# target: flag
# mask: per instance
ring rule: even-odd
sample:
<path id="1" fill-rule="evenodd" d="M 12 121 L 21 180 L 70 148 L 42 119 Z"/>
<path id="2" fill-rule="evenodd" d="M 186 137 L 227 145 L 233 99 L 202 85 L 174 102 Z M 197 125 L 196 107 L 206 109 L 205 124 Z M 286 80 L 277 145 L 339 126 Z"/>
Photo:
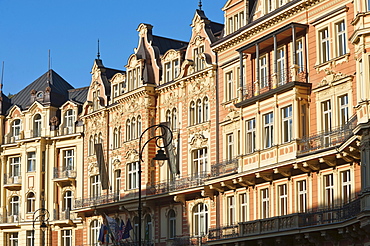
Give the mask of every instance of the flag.
<path id="1" fill-rule="evenodd" d="M 123 237 L 121 238 L 126 239 L 130 237 L 129 233 L 131 229 L 132 230 L 133 228 L 129 219 L 128 220 L 126 224 L 126 227 L 124 228 Z"/>
<path id="2" fill-rule="evenodd" d="M 110 217 L 106 215 L 105 215 L 107 223 L 107 226 L 108 232 L 110 235 L 112 239 L 113 242 L 116 238 L 115 238 L 119 228 L 118 229 L 118 224 L 115 219 Z"/>
<path id="3" fill-rule="evenodd" d="M 102 224 L 99 232 L 98 241 L 104 243 L 105 243 L 106 235 L 108 234 L 108 230 L 106 226 L 103 224 Z"/>
<path id="4" fill-rule="evenodd" d="M 119 241 L 123 239 L 124 229 L 125 231 L 125 225 L 122 219 L 120 222 L 120 223 L 117 235 L 117 241 Z"/>

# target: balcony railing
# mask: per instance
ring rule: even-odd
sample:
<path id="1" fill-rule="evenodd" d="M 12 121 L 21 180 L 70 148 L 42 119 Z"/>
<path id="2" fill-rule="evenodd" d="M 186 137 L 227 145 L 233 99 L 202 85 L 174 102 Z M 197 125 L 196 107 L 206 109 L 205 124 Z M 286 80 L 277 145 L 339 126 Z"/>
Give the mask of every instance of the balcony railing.
<path id="1" fill-rule="evenodd" d="M 311 152 L 328 148 L 336 146 L 342 143 L 346 140 L 353 135 L 353 130 L 357 124 L 357 115 L 353 115 L 348 121 L 345 125 L 335 128 L 330 131 L 325 131 L 303 138 L 299 141 L 300 143 L 300 147 L 297 154 L 305 154 Z"/>
<path id="2" fill-rule="evenodd" d="M 202 173 L 185 176 L 179 177 L 181 178 L 176 178 L 173 180 L 166 181 L 152 184 L 153 185 L 147 185 L 147 194 L 151 194 L 151 195 L 164 193 L 177 190 L 182 190 L 203 185 L 205 180 L 205 179 L 209 178 L 210 173 L 206 172 L 202 172 Z"/>
<path id="3" fill-rule="evenodd" d="M 54 209 L 54 220 L 72 220 L 77 218 L 75 213 L 72 213 L 68 207 L 67 209 L 63 210 L 62 209 L 58 210 Z"/>
<path id="4" fill-rule="evenodd" d="M 227 239 L 235 237 L 241 237 L 252 236 L 277 232 L 301 229 L 308 227 L 313 227 L 344 222 L 354 218 L 361 212 L 361 208 L 360 199 L 358 198 L 348 203 L 331 209 L 317 209 L 309 211 L 305 213 L 299 213 L 257 220 L 242 222 L 237 225 L 225 226 L 217 228 L 211 228 L 209 231 L 209 241 L 214 240 Z"/>
<path id="5" fill-rule="evenodd" d="M 18 223 L 22 220 L 21 219 L 20 215 L 0 215 L 0 223 Z"/>
<path id="6" fill-rule="evenodd" d="M 20 175 L 8 174 L 4 174 L 4 185 L 17 185 L 21 184 L 22 180 L 22 177 Z"/>
<path id="7" fill-rule="evenodd" d="M 54 173 L 53 178 L 56 179 L 65 179 L 70 178 L 75 179 L 76 177 L 76 171 L 74 170 L 69 170 L 64 167 L 60 168 L 61 167 L 54 167 Z"/>
<path id="8" fill-rule="evenodd" d="M 103 194 L 105 195 L 94 196 L 86 198 L 80 198 L 75 200 L 74 209 L 82 208 L 94 206 L 111 203 L 114 202 L 119 201 L 120 197 L 119 196 L 119 192 L 112 192 L 114 193 Z"/>
<path id="9" fill-rule="evenodd" d="M 222 162 L 215 164 L 211 166 L 211 170 L 210 177 L 218 177 L 229 174 L 236 173 L 238 169 L 238 159 L 233 159 L 229 160 L 226 160 Z"/>

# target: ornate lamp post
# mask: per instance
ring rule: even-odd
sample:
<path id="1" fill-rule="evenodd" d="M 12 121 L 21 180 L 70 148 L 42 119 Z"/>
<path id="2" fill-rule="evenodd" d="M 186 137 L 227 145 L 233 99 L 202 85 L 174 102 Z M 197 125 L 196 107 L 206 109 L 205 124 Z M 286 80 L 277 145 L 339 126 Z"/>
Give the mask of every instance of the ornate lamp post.
<path id="1" fill-rule="evenodd" d="M 33 224 L 32 239 L 34 244 L 35 236 L 35 224 L 38 220 L 40 223 L 40 228 L 43 234 L 42 240 L 42 244 L 39 245 L 45 245 L 45 238 L 44 234 L 45 232 L 48 228 L 48 223 L 50 216 L 50 214 L 48 210 L 42 207 L 42 208 L 37 209 L 33 214 Z M 38 212 L 38 214 L 35 218 L 35 216 Z"/>
<path id="2" fill-rule="evenodd" d="M 156 124 L 158 125 L 153 125 L 144 130 L 140 136 L 139 141 L 139 149 L 138 178 L 139 182 L 138 184 L 139 194 L 138 207 L 139 227 L 139 231 L 138 235 L 139 243 L 138 245 L 141 246 L 142 244 L 141 232 L 142 228 L 142 210 L 141 191 L 142 187 L 141 186 L 141 176 L 142 172 L 141 169 L 141 162 L 145 162 L 142 157 L 145 146 L 151 141 L 154 140 L 156 145 L 159 149 L 156 155 L 153 159 L 156 160 L 169 160 L 165 153 L 163 149 L 167 147 L 171 144 L 173 137 L 172 132 L 169 127 L 163 124 Z M 143 145 L 142 143 L 142 139 L 145 133 L 151 129 L 153 129 L 155 134 L 159 128 L 161 131 L 161 135 L 154 134 L 154 136 L 149 138 Z"/>

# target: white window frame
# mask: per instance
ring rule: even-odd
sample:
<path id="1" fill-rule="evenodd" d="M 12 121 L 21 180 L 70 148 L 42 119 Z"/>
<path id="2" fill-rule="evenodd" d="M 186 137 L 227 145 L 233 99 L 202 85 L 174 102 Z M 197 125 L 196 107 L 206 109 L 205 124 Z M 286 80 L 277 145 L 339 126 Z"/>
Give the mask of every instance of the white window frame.
<path id="1" fill-rule="evenodd" d="M 12 135 L 14 138 L 14 140 L 18 140 L 20 138 L 21 128 L 22 121 L 19 119 L 15 119 L 12 123 Z"/>
<path id="2" fill-rule="evenodd" d="M 225 74 L 226 80 L 226 101 L 230 101 L 230 100 L 234 99 L 234 90 L 233 71 L 230 71 Z"/>
<path id="3" fill-rule="evenodd" d="M 100 175 L 94 175 L 90 177 L 90 188 L 91 186 L 90 193 L 90 197 L 97 197 L 101 196 L 101 186 Z"/>
<path id="4" fill-rule="evenodd" d="M 62 207 L 63 211 L 66 211 L 68 208 L 70 212 L 71 211 L 73 207 L 73 200 L 74 196 L 73 195 L 73 191 L 69 190 L 66 190 L 63 194 L 63 202 Z"/>
<path id="5" fill-rule="evenodd" d="M 325 208 L 329 209 L 334 207 L 334 196 L 335 198 L 334 189 L 335 189 L 334 184 L 334 174 L 331 173 L 323 176 L 324 190 L 324 202 Z"/>
<path id="6" fill-rule="evenodd" d="M 293 137 L 293 118 L 292 113 L 293 115 L 293 109 L 291 104 L 290 106 L 289 106 L 282 108 L 282 142 L 285 143 L 292 141 Z"/>
<path id="7" fill-rule="evenodd" d="M 70 109 L 66 111 L 65 116 L 65 126 L 67 130 L 67 133 L 70 134 L 74 133 L 74 125 L 75 119 L 74 110 Z"/>
<path id="8" fill-rule="evenodd" d="M 246 123 L 246 153 L 253 153 L 256 149 L 256 121 L 254 117 L 253 119 L 247 120 Z"/>
<path id="9" fill-rule="evenodd" d="M 263 114 L 264 124 L 264 148 L 266 149 L 272 147 L 274 144 L 274 135 L 273 137 L 274 132 L 273 125 L 274 117 L 273 112 L 271 112 L 264 115 Z"/>
<path id="10" fill-rule="evenodd" d="M 168 213 L 168 238 L 170 239 L 174 239 L 176 236 L 176 214 L 174 210 L 172 208 Z"/>
<path id="11" fill-rule="evenodd" d="M 349 116 L 349 101 L 348 94 L 344 94 L 344 95 L 338 97 L 339 109 L 340 110 L 339 115 L 339 126 L 343 126 L 344 125 L 348 122 Z"/>
<path id="12" fill-rule="evenodd" d="M 261 189 L 260 190 L 261 211 L 261 219 L 263 219 L 268 218 L 270 213 L 269 212 L 270 208 L 269 193 L 269 188 L 263 188 Z"/>
<path id="13" fill-rule="evenodd" d="M 239 210 L 240 208 L 239 215 L 239 222 L 244 222 L 248 221 L 248 198 L 247 193 L 243 193 L 239 194 Z"/>
<path id="14" fill-rule="evenodd" d="M 305 180 L 298 180 L 297 183 L 297 212 L 300 213 L 305 213 L 307 210 L 307 181 Z"/>
<path id="15" fill-rule="evenodd" d="M 208 209 L 207 205 L 203 203 L 200 203 L 193 207 L 193 232 L 194 236 L 198 236 L 200 237 L 204 236 L 208 234 L 208 223 L 209 225 L 208 218 Z"/>
<path id="16" fill-rule="evenodd" d="M 298 40 L 297 39 L 296 46 L 296 60 L 298 67 L 298 73 L 304 72 L 305 63 L 304 56 L 304 47 L 303 38 L 302 38 Z"/>
<path id="17" fill-rule="evenodd" d="M 89 233 L 90 231 L 90 245 L 94 246 L 98 246 L 100 243 L 98 242 L 98 238 L 101 225 L 99 221 L 95 219 L 90 224 Z"/>
<path id="18" fill-rule="evenodd" d="M 347 52 L 347 40 L 346 29 L 346 25 L 345 20 L 338 21 L 335 25 L 337 40 L 337 55 L 338 57 L 346 54 Z"/>
<path id="19" fill-rule="evenodd" d="M 227 222 L 229 226 L 234 225 L 236 221 L 235 222 L 236 215 L 236 211 L 235 196 L 233 195 L 231 196 L 227 196 Z"/>
<path id="20" fill-rule="evenodd" d="M 72 246 L 72 230 L 70 229 L 64 229 L 66 230 L 61 230 L 62 244 L 62 246 Z"/>
<path id="21" fill-rule="evenodd" d="M 113 188 L 115 188 L 115 192 L 120 192 L 121 187 L 122 175 L 121 177 L 122 173 L 121 169 L 116 169 L 114 172 L 115 187 Z"/>
<path id="22" fill-rule="evenodd" d="M 260 88 L 263 88 L 268 87 L 268 63 L 267 54 L 264 55 L 259 57 L 259 61 L 258 59 L 259 65 L 259 72 L 258 70 L 259 76 Z"/>
<path id="23" fill-rule="evenodd" d="M 8 240 L 9 245 L 7 246 L 19 246 L 19 236 L 18 232 L 9 232 L 8 234 L 9 238 L 9 242 Z"/>
<path id="24" fill-rule="evenodd" d="M 33 136 L 35 137 L 39 137 L 41 136 L 42 124 L 42 118 L 40 114 L 36 114 L 34 117 L 33 132 Z"/>
<path id="25" fill-rule="evenodd" d="M 27 195 L 27 205 L 26 207 L 27 211 L 25 212 L 29 213 L 33 213 L 35 210 L 35 206 L 36 198 L 34 193 L 33 192 L 29 192 Z"/>
<path id="26" fill-rule="evenodd" d="M 139 164 L 136 160 L 136 162 L 128 163 L 127 166 L 127 190 L 137 189 L 139 185 L 140 180 L 138 179 L 139 173 Z"/>
<path id="27" fill-rule="evenodd" d="M 9 166 L 10 168 L 9 173 L 11 177 L 17 177 L 21 176 L 21 158 L 19 157 L 14 157 L 10 158 Z"/>
<path id="28" fill-rule="evenodd" d="M 235 157 L 234 154 L 235 150 L 234 152 L 234 144 L 235 140 L 234 135 L 233 133 L 228 133 L 226 136 L 226 142 L 227 144 L 226 149 L 227 147 L 226 152 L 226 160 L 231 160 Z"/>
<path id="29" fill-rule="evenodd" d="M 321 63 L 324 63 L 330 60 L 330 42 L 329 27 L 325 27 L 319 31 L 320 49 L 321 59 Z"/>
<path id="30" fill-rule="evenodd" d="M 195 176 L 201 175 L 207 172 L 208 153 L 208 149 L 206 148 L 201 148 L 192 151 L 192 175 Z"/>
<path id="31" fill-rule="evenodd" d="M 345 204 L 351 201 L 352 197 L 351 187 L 352 187 L 351 175 L 351 171 L 349 169 L 340 172 L 341 186 L 341 200 L 342 204 Z"/>
<path id="32" fill-rule="evenodd" d="M 278 85 L 282 85 L 286 83 L 286 76 L 285 55 L 285 51 L 284 47 L 282 47 L 277 50 L 277 55 L 276 59 L 277 69 L 276 74 L 277 72 L 277 81 Z"/>
<path id="33" fill-rule="evenodd" d="M 35 172 L 36 168 L 36 152 L 28 152 L 27 155 L 27 172 Z"/>
<path id="34" fill-rule="evenodd" d="M 280 216 L 287 215 L 288 211 L 288 195 L 287 184 L 280 184 L 282 185 L 278 185 L 278 196 L 279 202 L 278 200 L 279 208 L 279 214 Z"/>

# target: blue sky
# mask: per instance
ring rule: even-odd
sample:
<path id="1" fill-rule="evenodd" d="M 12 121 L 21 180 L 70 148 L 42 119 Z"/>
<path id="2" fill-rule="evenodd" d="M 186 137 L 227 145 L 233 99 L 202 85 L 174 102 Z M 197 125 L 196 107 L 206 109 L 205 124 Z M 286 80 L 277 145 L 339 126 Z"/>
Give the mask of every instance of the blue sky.
<path id="1" fill-rule="evenodd" d="M 48 70 L 48 52 L 50 48 L 52 68 L 66 80 L 76 88 L 89 85 L 91 77 L 90 71 L 97 54 L 97 40 L 100 39 L 100 48 L 101 58 L 105 66 L 118 69 L 123 69 L 138 42 L 138 34 L 136 30 L 140 23 L 148 23 L 154 26 L 152 34 L 187 41 L 189 40 L 191 33 L 191 21 L 198 6 L 199 0 L 187 0 L 183 1 L 175 0 L 99 0 L 32 0 L 0 0 L 0 62 L 5 61 L 3 88 L 4 95 L 10 93 L 15 94 Z M 221 9 L 227 0 L 203 0 L 203 9 L 209 19 L 216 22 L 223 23 L 223 13 Z"/>

